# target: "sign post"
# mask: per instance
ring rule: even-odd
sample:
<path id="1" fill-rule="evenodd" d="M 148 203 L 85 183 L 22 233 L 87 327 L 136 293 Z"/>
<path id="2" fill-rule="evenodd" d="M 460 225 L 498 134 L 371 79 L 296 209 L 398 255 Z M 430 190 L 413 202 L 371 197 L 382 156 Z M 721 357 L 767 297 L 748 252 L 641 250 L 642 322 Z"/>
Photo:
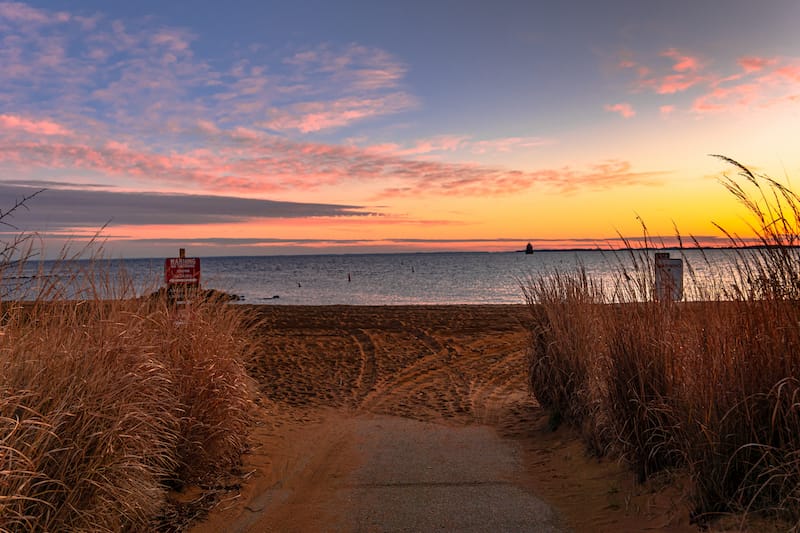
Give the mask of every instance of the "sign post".
<path id="1" fill-rule="evenodd" d="M 681 300 L 683 296 L 683 263 L 681 259 L 671 259 L 669 253 L 659 252 L 655 254 L 655 295 L 657 300 L 662 302 L 677 301 Z"/>
<path id="2" fill-rule="evenodd" d="M 178 304 L 190 304 L 192 297 L 196 294 L 200 287 L 200 258 L 189 258 L 185 257 L 185 249 L 181 248 L 178 258 L 167 258 L 165 261 L 165 280 L 169 301 Z"/>

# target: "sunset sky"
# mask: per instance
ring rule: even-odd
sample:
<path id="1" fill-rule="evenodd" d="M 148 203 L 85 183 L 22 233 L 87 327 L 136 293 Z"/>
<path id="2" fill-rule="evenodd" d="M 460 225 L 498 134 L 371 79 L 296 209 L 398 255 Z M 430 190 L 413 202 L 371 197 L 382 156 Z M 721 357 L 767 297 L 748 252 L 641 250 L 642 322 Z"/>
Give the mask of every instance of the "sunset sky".
<path id="1" fill-rule="evenodd" d="M 800 2 L 793 0 L 562 1 L 261 1 L 73 1 L 0 2 L 0 208 L 3 212 L 36 190 L 47 189 L 3 221 L 16 226 L 0 228 L 0 241 L 21 230 L 38 232 L 51 251 L 65 239 L 77 242 L 101 229 L 109 254 L 127 257 L 161 257 L 184 247 L 198 256 L 434 250 L 516 250 L 530 241 L 538 248 L 608 246 L 617 235 L 640 236 L 639 216 L 654 235 L 673 235 L 674 227 L 707 243 L 721 235 L 711 222 L 744 233 L 743 212 L 717 180 L 733 168 L 708 154 L 724 154 L 783 181 L 800 180 Z"/>

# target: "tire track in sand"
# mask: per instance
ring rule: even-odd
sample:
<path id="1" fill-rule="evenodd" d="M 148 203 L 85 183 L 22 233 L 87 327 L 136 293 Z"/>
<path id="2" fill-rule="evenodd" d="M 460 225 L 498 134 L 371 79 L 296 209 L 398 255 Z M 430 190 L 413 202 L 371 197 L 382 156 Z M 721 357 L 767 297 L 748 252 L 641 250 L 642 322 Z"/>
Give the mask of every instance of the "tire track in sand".
<path id="1" fill-rule="evenodd" d="M 360 368 L 353 387 L 352 404 L 353 408 L 359 408 L 362 404 L 364 400 L 374 388 L 377 380 L 376 353 L 376 348 L 375 343 L 370 335 L 364 329 L 359 329 L 351 333 L 351 337 L 355 342 L 358 348 L 360 355 Z"/>
<path id="2" fill-rule="evenodd" d="M 407 323 L 403 325 L 401 338 L 391 339 L 400 344 L 417 348 L 407 351 L 413 354 L 396 370 L 379 375 L 377 385 L 361 404 L 362 409 L 374 413 L 399 415 L 420 420 L 428 420 L 445 418 L 467 420 L 470 410 L 468 398 L 470 383 L 459 360 L 460 352 L 445 342 L 440 341 L 433 330 L 420 328 Z M 383 358 L 390 357 L 397 349 L 397 344 L 385 341 L 385 346 L 378 344 L 378 356 Z"/>

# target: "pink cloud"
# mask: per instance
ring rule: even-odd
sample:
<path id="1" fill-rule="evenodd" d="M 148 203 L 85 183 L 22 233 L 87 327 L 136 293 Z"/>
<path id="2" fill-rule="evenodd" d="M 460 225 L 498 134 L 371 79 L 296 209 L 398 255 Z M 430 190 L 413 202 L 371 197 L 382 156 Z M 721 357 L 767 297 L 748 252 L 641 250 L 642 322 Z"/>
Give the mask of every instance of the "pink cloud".
<path id="1" fill-rule="evenodd" d="M 701 69 L 701 62 L 699 58 L 682 54 L 677 50 L 673 48 L 663 51 L 661 56 L 672 58 L 674 62 L 672 69 L 677 72 L 693 72 Z"/>
<path id="2" fill-rule="evenodd" d="M 386 69 L 381 69 L 374 68 L 370 69 L 361 69 L 356 75 L 354 82 L 354 88 L 362 90 L 376 90 L 386 88 L 393 88 L 397 86 L 399 80 L 403 77 L 405 70 L 400 68 Z"/>
<path id="3" fill-rule="evenodd" d="M 62 12 L 51 12 L 44 10 L 34 8 L 22 3 L 14 2 L 0 2 L 0 18 L 9 21 L 17 23 L 32 23 L 41 25 L 68 21 L 70 18 L 69 14 Z"/>
<path id="4" fill-rule="evenodd" d="M 384 50 L 355 44 L 339 49 L 327 45 L 322 45 L 310 50 L 298 52 L 283 61 L 295 67 L 295 74 L 298 79 L 308 79 L 323 73 L 328 79 L 344 86 L 353 91 L 375 91 L 396 89 L 408 70 L 406 66 Z"/>
<path id="5" fill-rule="evenodd" d="M 28 133 L 40 135 L 59 135 L 64 136 L 73 134 L 70 130 L 55 122 L 47 120 L 34 120 L 7 114 L 2 114 L 0 117 L 0 128 L 21 131 Z"/>
<path id="6" fill-rule="evenodd" d="M 297 53 L 285 61 L 294 67 L 291 84 L 282 94 L 296 94 L 300 91 L 313 91 L 305 87 L 339 87 L 339 94 L 331 98 L 300 101 L 269 110 L 270 118 L 261 125 L 276 131 L 292 130 L 307 133 L 338 128 L 370 118 L 403 112 L 417 107 L 417 99 L 405 92 L 397 90 L 407 70 L 406 66 L 383 50 L 356 45 L 351 45 L 342 49 L 323 46 Z"/>
<path id="7" fill-rule="evenodd" d="M 377 155 L 402 157 L 415 156 L 422 156 L 435 153 L 456 151 L 467 144 L 469 137 L 464 135 L 441 135 L 423 139 L 418 139 L 408 146 L 403 146 L 397 143 L 385 143 L 374 145 L 368 145 L 363 149 L 368 153 Z"/>
<path id="8" fill-rule="evenodd" d="M 14 166 L 21 177 L 36 175 L 41 168 L 72 175 L 83 170 L 114 178 L 125 178 L 134 182 L 156 184 L 161 188 L 178 192 L 205 191 L 244 194 L 284 191 L 303 191 L 354 183 L 389 183 L 381 197 L 399 194 L 422 194 L 468 196 L 505 195 L 536 187 L 544 187 L 568 192 L 576 187 L 601 189 L 638 183 L 651 183 L 658 173 L 633 171 L 628 163 L 603 163 L 584 171 L 568 169 L 550 169 L 529 171 L 474 164 L 458 164 L 416 159 L 387 150 L 382 153 L 370 148 L 289 141 L 257 131 L 239 128 L 228 130 L 206 128 L 205 133 L 215 148 L 161 151 L 121 139 L 104 140 L 95 144 L 57 142 L 45 138 L 34 141 L 12 141 L 0 143 L 0 163 Z M 455 138 L 438 139 L 440 149 L 463 142 Z"/>
<path id="9" fill-rule="evenodd" d="M 228 165 L 210 158 L 193 157 L 187 154 L 159 154 L 143 150 L 133 149 L 123 143 L 113 141 L 101 146 L 93 146 L 80 144 L 27 142 L 5 143 L 0 147 L 0 162 L 13 163 L 22 171 L 40 168 L 62 171 L 89 170 L 110 177 L 132 177 L 141 181 L 154 182 L 180 190 L 180 185 L 192 188 L 224 189 L 229 183 L 234 183 L 243 190 L 253 188 L 257 185 L 251 180 L 228 175 L 225 171 Z M 275 186 L 260 184 L 259 190 L 274 190 Z"/>
<path id="10" fill-rule="evenodd" d="M 659 56 L 670 58 L 673 63 L 667 71 L 661 65 L 649 66 L 640 64 L 627 56 L 618 63 L 618 68 L 635 71 L 637 78 L 633 86 L 636 92 L 645 90 L 654 92 L 658 94 L 673 94 L 684 91 L 703 82 L 706 78 L 703 74 L 704 65 L 700 58 L 682 53 L 673 47 L 661 52 Z"/>
<path id="11" fill-rule="evenodd" d="M 698 77 L 692 77 L 680 74 L 666 76 L 658 80 L 654 80 L 655 90 L 658 94 L 673 94 L 684 91 L 696 85 L 702 81 L 702 78 Z"/>
<path id="12" fill-rule="evenodd" d="M 759 98 L 759 87 L 755 84 L 743 84 L 730 87 L 718 87 L 703 95 L 695 100 L 692 107 L 694 111 L 699 112 L 721 111 L 721 110 L 750 105 Z"/>
<path id="13" fill-rule="evenodd" d="M 489 165 L 445 163 L 431 159 L 438 153 L 461 151 L 484 153 L 529 149 L 542 144 L 542 139 L 522 137 L 475 140 L 459 135 L 434 136 L 403 147 L 365 148 L 293 141 L 267 133 L 264 128 L 296 135 L 340 128 L 369 119 L 403 112 L 418 106 L 416 98 L 402 89 L 407 67 L 386 51 L 355 45 L 340 47 L 328 45 L 293 52 L 283 64 L 262 64 L 264 53 L 254 53 L 220 69 L 195 56 L 192 35 L 178 28 L 160 28 L 145 20 L 82 19 L 18 4 L 3 4 L 3 45 L 0 49 L 0 96 L 4 109 L 37 109 L 37 117 L 7 113 L 0 124 L 0 162 L 22 177 L 35 178 L 45 169 L 56 175 L 79 175 L 105 183 L 118 180 L 128 186 L 145 184 L 181 192 L 204 191 L 247 194 L 316 190 L 352 183 L 368 183 L 371 190 L 429 191 L 432 195 L 504 195 L 539 186 L 567 192 L 577 186 L 598 189 L 652 181 L 658 173 L 637 172 L 628 167 L 603 164 L 583 170 L 561 169 L 522 170 Z M 46 32 L 37 31 L 37 25 L 50 24 Z"/>
<path id="14" fill-rule="evenodd" d="M 474 153 L 478 154 L 493 153 L 509 153 L 518 150 L 530 149 L 553 144 L 553 140 L 537 137 L 507 137 L 503 138 L 475 141 L 470 144 L 470 150 Z"/>
<path id="15" fill-rule="evenodd" d="M 578 190 L 602 190 L 638 184 L 652 185 L 660 182 L 662 172 L 635 172 L 628 161 L 607 161 L 596 164 L 584 169 L 576 169 L 569 167 L 528 171 L 508 170 L 468 165 L 456 165 L 438 166 L 430 164 L 416 166 L 415 171 L 424 174 L 424 179 L 412 179 L 405 185 L 387 188 L 375 200 L 382 200 L 395 197 L 411 197 L 423 195 L 462 196 L 498 196 L 511 194 L 537 187 L 544 187 L 564 193 L 574 192 Z"/>
<path id="16" fill-rule="evenodd" d="M 261 62 L 265 55 L 255 50 L 250 57 L 246 53 L 228 68 L 216 69 L 193 53 L 194 35 L 180 27 L 153 27 L 152 20 L 111 20 L 99 16 L 88 18 L 0 1 L 0 23 L 4 42 L 0 49 L 0 100 L 15 109 L 33 106 L 57 118 L 89 122 L 132 135 L 196 130 L 197 121 L 218 122 L 243 126 L 266 123 L 281 131 L 312 133 L 415 108 L 417 99 L 400 89 L 408 67 L 384 50 L 356 45 L 339 47 L 328 45 L 293 52 L 282 64 L 270 65 Z M 32 101 L 31 86 L 43 88 Z M 43 24 L 49 25 L 45 33 L 37 29 Z"/>
<path id="17" fill-rule="evenodd" d="M 205 134 L 211 135 L 215 135 L 220 133 L 219 127 L 213 122 L 209 120 L 202 119 L 198 119 L 196 123 L 197 129 L 201 132 Z"/>
<path id="18" fill-rule="evenodd" d="M 532 149 L 553 144 L 554 140 L 538 137 L 509 137 L 479 140 L 473 140 L 469 135 L 455 135 L 451 134 L 416 140 L 409 145 L 404 146 L 397 143 L 386 143 L 365 146 L 365 150 L 370 153 L 382 155 L 391 155 L 400 157 L 421 156 L 440 153 L 462 151 L 474 154 L 510 153 L 515 151 Z"/>
<path id="19" fill-rule="evenodd" d="M 624 118 L 632 118 L 636 113 L 632 106 L 628 103 L 619 103 L 615 104 L 608 104 L 603 107 L 606 111 L 618 113 Z"/>
<path id="20" fill-rule="evenodd" d="M 416 99 L 405 93 L 392 93 L 382 97 L 370 98 L 346 98 L 333 101 L 306 102 L 292 105 L 287 108 L 271 110 L 273 117 L 260 125 L 266 128 L 276 131 L 296 130 L 305 133 L 342 127 L 357 121 L 382 115 L 393 114 L 410 109 L 416 106 Z"/>
<path id="21" fill-rule="evenodd" d="M 738 63 L 743 68 L 745 73 L 759 72 L 770 66 L 777 64 L 777 59 L 771 58 L 764 58 L 752 56 L 738 58 Z"/>
<path id="22" fill-rule="evenodd" d="M 403 149 L 401 145 L 397 143 L 383 143 L 377 144 L 370 145 L 364 148 L 366 152 L 376 155 L 391 155 L 396 154 L 402 151 Z M 353 143 L 349 143 L 347 146 L 355 147 L 357 145 Z"/>
<path id="23" fill-rule="evenodd" d="M 800 82 L 800 64 L 793 64 L 781 67 L 775 70 L 775 73 L 783 77 L 792 82 Z"/>
<path id="24" fill-rule="evenodd" d="M 662 105 L 659 109 L 661 115 L 665 117 L 670 115 L 675 112 L 676 107 L 673 105 Z"/>
<path id="25" fill-rule="evenodd" d="M 419 141 L 409 154 L 423 154 L 438 151 L 456 151 L 467 138 L 466 136 L 443 135 L 432 138 Z"/>
<path id="26" fill-rule="evenodd" d="M 168 30 L 163 29 L 150 36 L 151 43 L 157 46 L 162 46 L 170 50 L 180 52 L 188 51 L 190 47 L 190 43 L 183 32 L 168 31 Z"/>
<path id="27" fill-rule="evenodd" d="M 632 86 L 632 92 L 648 91 L 663 96 L 683 93 L 693 88 L 697 94 L 691 106 L 693 111 L 700 113 L 733 111 L 748 107 L 765 107 L 796 99 L 800 88 L 800 61 L 796 58 L 768 58 L 756 56 L 741 56 L 736 61 L 737 70 L 723 73 L 710 71 L 702 60 L 695 56 L 670 48 L 659 54 L 672 60 L 669 70 L 652 68 L 637 63 L 627 55 L 617 64 L 622 69 L 636 71 L 638 75 Z M 674 103 L 660 105 L 661 114 L 674 112 L 677 108 Z M 614 110 L 608 105 L 606 110 Z"/>
<path id="28" fill-rule="evenodd" d="M 746 108 L 773 106 L 782 102 L 794 102 L 800 90 L 800 60 L 784 58 L 778 59 L 768 59 L 750 58 L 745 61 L 738 61 L 745 71 L 739 76 L 732 76 L 720 80 L 711 86 L 707 92 L 695 99 L 692 110 L 700 113 L 713 112 L 721 112 Z"/>
<path id="29" fill-rule="evenodd" d="M 659 55 L 672 59 L 673 63 L 670 72 L 653 74 L 654 69 L 646 66 L 638 66 L 637 71 L 639 78 L 637 82 L 637 88 L 651 90 L 659 94 L 673 94 L 684 91 L 704 81 L 706 77 L 701 74 L 703 65 L 699 58 L 683 54 L 673 48 L 664 51 Z"/>

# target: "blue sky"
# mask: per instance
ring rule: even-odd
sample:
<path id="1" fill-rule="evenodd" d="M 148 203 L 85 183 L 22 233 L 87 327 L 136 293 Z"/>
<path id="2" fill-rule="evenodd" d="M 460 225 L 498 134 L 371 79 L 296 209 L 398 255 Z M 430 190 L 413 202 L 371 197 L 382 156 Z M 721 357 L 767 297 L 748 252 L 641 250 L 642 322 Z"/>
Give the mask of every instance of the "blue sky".
<path id="1" fill-rule="evenodd" d="M 182 240 L 207 255 L 449 249 L 509 249 L 509 240 L 534 241 L 546 246 L 612 242 L 617 234 L 636 235 L 640 214 L 653 232 L 670 235 L 674 221 L 688 234 L 717 238 L 711 221 L 742 229 L 741 215 L 716 180 L 730 168 L 707 154 L 722 153 L 782 179 L 800 174 L 796 138 L 800 115 L 800 41 L 795 37 L 800 5 L 797 1 L 599 2 L 101 2 L 83 2 L 0 2 L 0 182 L 6 206 L 21 195 L 47 187 L 14 222 L 19 228 L 40 232 L 46 242 L 81 241 L 105 222 L 108 247 L 115 255 L 158 256 Z M 172 202 L 174 215 L 143 216 L 158 194 Z"/>

